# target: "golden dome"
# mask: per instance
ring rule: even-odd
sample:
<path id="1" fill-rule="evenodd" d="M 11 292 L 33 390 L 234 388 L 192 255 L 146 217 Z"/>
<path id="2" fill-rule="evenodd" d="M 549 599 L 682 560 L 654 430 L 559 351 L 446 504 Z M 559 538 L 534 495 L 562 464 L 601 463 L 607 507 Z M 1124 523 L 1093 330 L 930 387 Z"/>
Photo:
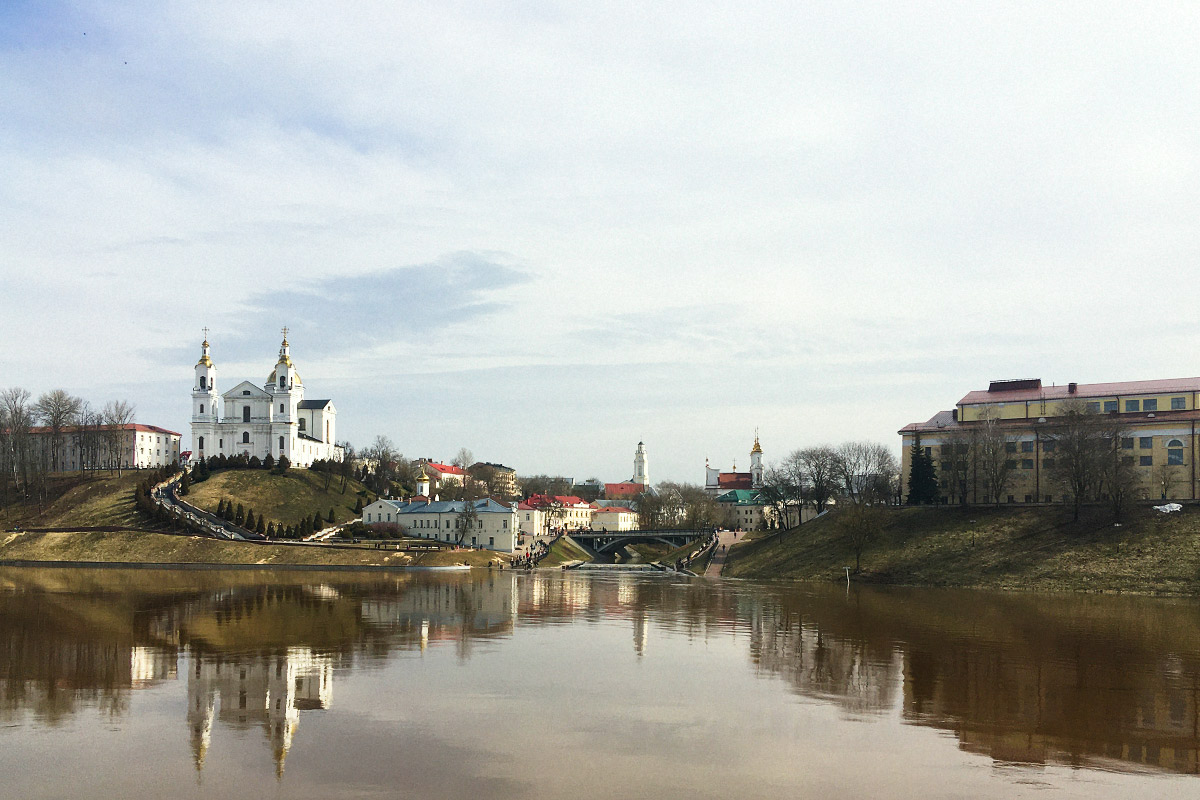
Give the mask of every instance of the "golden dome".
<path id="1" fill-rule="evenodd" d="M 418 480 L 420 482 L 429 482 L 430 479 L 425 470 L 424 466 L 422 466 Z"/>
<path id="2" fill-rule="evenodd" d="M 751 451 L 752 454 L 762 454 L 762 449 L 760 445 L 757 433 L 756 433 L 753 447 Z"/>
<path id="3" fill-rule="evenodd" d="M 209 343 L 206 337 L 202 344 L 203 351 L 201 357 L 197 363 L 197 366 L 204 366 L 210 368 L 214 367 L 208 353 Z"/>

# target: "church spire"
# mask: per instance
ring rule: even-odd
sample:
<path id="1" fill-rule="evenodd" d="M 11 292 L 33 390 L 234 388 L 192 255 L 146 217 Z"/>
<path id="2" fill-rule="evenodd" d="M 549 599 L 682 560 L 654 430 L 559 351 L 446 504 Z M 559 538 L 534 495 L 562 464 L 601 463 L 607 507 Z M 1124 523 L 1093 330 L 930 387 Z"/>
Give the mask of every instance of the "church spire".
<path id="1" fill-rule="evenodd" d="M 212 367 L 213 365 L 209 353 L 208 330 L 210 330 L 206 327 L 203 328 L 204 334 L 204 339 L 202 343 L 202 355 L 197 364 L 197 366 L 201 366 Z"/>
<path id="2" fill-rule="evenodd" d="M 292 363 L 290 359 L 290 346 L 287 337 L 288 329 L 285 325 L 282 329 L 283 337 L 279 355 L 279 359 L 278 364 L 284 364 L 288 366 L 292 366 Z"/>

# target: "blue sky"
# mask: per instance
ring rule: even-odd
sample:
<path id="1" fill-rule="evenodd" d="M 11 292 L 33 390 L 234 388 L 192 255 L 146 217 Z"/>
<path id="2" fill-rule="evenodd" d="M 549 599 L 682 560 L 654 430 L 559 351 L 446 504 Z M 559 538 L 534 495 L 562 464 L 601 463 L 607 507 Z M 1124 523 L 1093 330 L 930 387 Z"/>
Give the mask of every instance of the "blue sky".
<path id="1" fill-rule="evenodd" d="M 1002 376 L 1085 382 L 1193 375 L 1191 317 L 1179 311 L 1199 249 L 1198 10 L 1177 4 L 820 3 L 353 3 L 7 3 L 0 6 L 0 294 L 0 387 L 67 388 L 96 402 L 124 396 L 138 405 L 140 420 L 187 432 L 191 372 L 205 325 L 224 381 L 266 379 L 285 324 L 309 392 L 338 403 L 342 435 L 360 446 L 385 433 L 407 454 L 449 458 L 462 446 L 519 470 L 627 479 L 637 441 L 647 441 L 653 478 L 700 481 L 704 462 L 743 464 L 757 427 L 769 462 L 796 447 L 856 437 L 899 444 L 894 432 Z"/>

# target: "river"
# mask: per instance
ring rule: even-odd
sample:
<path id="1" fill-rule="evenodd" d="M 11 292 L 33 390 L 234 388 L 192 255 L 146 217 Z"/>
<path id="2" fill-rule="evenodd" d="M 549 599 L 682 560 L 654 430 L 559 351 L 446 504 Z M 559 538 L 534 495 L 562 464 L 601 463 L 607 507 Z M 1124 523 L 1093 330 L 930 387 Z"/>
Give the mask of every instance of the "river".
<path id="1" fill-rule="evenodd" d="M 1192 798 L 1200 793 L 1200 604 L 1191 600 L 823 586 L 675 578 L 656 574 L 191 571 L 2 568 L 0 576 L 0 794 L 6 798 L 418 797 L 423 798 L 959 798 Z"/>

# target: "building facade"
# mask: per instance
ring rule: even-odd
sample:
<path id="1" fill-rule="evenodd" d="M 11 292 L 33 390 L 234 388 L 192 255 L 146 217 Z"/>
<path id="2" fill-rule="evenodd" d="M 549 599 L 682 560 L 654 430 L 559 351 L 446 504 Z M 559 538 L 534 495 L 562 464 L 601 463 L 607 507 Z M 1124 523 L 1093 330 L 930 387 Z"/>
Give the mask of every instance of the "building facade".
<path id="1" fill-rule="evenodd" d="M 277 460 L 285 455 L 293 466 L 306 467 L 318 460 L 341 460 L 344 452 L 336 443 L 337 411 L 330 399 L 306 400 L 304 385 L 290 357 L 290 349 L 285 330 L 276 365 L 262 386 L 244 380 L 225 393 L 218 393 L 216 368 L 210 356 L 207 336 L 202 345 L 202 355 L 194 370 L 191 431 L 194 458 L 207 458 L 221 455 L 265 458 L 269 455 Z"/>
<path id="2" fill-rule="evenodd" d="M 754 441 L 750 454 L 750 471 L 738 473 L 735 462 L 731 471 L 723 472 L 718 468 L 713 468 L 706 462 L 705 492 L 715 496 L 734 490 L 748 490 L 757 491 L 763 487 L 764 473 L 762 458 L 763 452 L 756 432 Z"/>
<path id="3" fill-rule="evenodd" d="M 934 465 L 941 503 L 1057 503 L 1069 501 L 1067 490 L 1054 479 L 1055 450 L 1054 425 L 1069 402 L 1120 424 L 1124 431 L 1120 445 L 1123 459 L 1136 470 L 1141 496 L 1146 499 L 1195 500 L 1200 489 L 1195 467 L 1197 456 L 1197 423 L 1200 419 L 1200 377 L 1112 383 L 1078 384 L 1044 387 L 1039 379 L 992 382 L 987 390 L 970 391 L 951 410 L 941 411 L 925 422 L 909 424 L 899 431 L 903 444 L 901 487 L 907 493 L 913 446 L 917 442 Z M 974 443 L 985 425 L 991 425 L 1002 433 L 1011 476 L 996 498 L 989 495 L 973 455 Z"/>
<path id="4" fill-rule="evenodd" d="M 30 430 L 32 443 L 43 455 L 45 463 L 62 471 L 121 468 L 154 468 L 171 465 L 180 459 L 181 434 L 156 426 L 131 423 L 115 428 L 111 425 L 69 426 L 61 429 L 56 441 L 52 430 L 47 427 L 35 427 Z"/>
<path id="5" fill-rule="evenodd" d="M 409 501 L 381 499 L 365 507 L 361 520 L 366 525 L 399 524 L 407 536 L 470 547 L 477 547 L 510 553 L 515 550 L 520 532 L 520 522 L 516 508 L 488 499 L 465 501 L 431 501 L 422 498 Z M 471 528 L 463 530 L 463 513 L 467 502 L 473 505 L 475 520 Z"/>

